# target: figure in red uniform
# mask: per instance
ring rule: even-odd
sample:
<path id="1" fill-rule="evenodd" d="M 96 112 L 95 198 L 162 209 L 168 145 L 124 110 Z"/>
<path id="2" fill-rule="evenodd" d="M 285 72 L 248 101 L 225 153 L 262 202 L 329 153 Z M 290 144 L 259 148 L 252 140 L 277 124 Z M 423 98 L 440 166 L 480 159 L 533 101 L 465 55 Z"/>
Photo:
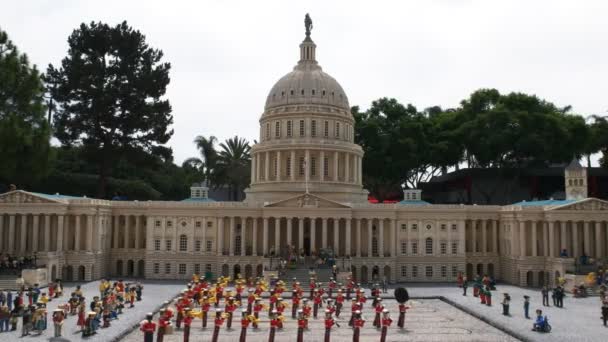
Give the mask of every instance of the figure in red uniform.
<path id="1" fill-rule="evenodd" d="M 254 293 L 254 289 L 250 288 L 248 290 L 248 296 L 247 300 L 248 304 L 247 305 L 247 309 L 248 315 L 252 314 L 253 305 L 255 301 L 256 296 Z"/>
<path id="2" fill-rule="evenodd" d="M 303 342 L 303 334 L 305 329 L 307 329 L 307 320 L 304 315 L 303 310 L 298 310 L 298 319 L 297 324 L 298 322 L 297 338 L 297 342 Z"/>
<path id="3" fill-rule="evenodd" d="M 402 330 L 404 327 L 404 322 L 407 309 L 410 309 L 410 307 L 405 305 L 405 303 L 401 303 L 400 305 L 399 303 L 399 312 L 400 312 L 398 321 L 398 325 Z"/>
<path id="4" fill-rule="evenodd" d="M 384 307 L 382 304 L 382 300 L 381 298 L 377 298 L 376 301 L 377 301 L 377 305 L 375 307 L 375 318 L 373 322 L 373 324 L 376 328 L 380 329 L 381 327 L 381 315 L 384 309 Z"/>
<path id="5" fill-rule="evenodd" d="M 144 342 L 153 342 L 154 336 L 154 334 L 156 330 L 156 325 L 157 324 L 152 321 L 153 314 L 152 313 L 148 313 L 145 320 L 140 323 L 140 330 L 143 332 L 144 336 Z"/>
<path id="6" fill-rule="evenodd" d="M 392 320 L 389 315 L 389 311 L 385 309 L 384 311 L 383 309 L 383 316 L 381 324 L 382 324 L 381 337 L 381 342 L 386 342 L 386 338 L 388 329 L 392 323 Z"/>
<path id="7" fill-rule="evenodd" d="M 191 309 L 188 307 L 184 309 L 184 320 L 183 318 L 184 328 L 183 341 L 185 342 L 189 342 L 190 331 L 190 327 L 193 320 L 193 317 L 191 313 Z"/>
<path id="8" fill-rule="evenodd" d="M 268 342 L 274 342 L 276 331 L 279 325 L 280 321 L 278 317 L 277 312 L 276 310 L 273 310 L 270 316 L 270 330 Z"/>
<path id="9" fill-rule="evenodd" d="M 166 310 L 162 308 L 159 312 L 158 325 L 157 338 L 157 342 L 163 342 L 165 333 L 166 333 L 167 328 L 170 324 L 170 320 L 166 318 Z"/>
<path id="10" fill-rule="evenodd" d="M 223 310 L 219 309 L 216 309 L 215 325 L 213 334 L 212 338 L 212 342 L 217 342 L 218 340 L 219 332 L 222 325 L 223 325 L 224 319 L 222 315 Z"/>
<path id="11" fill-rule="evenodd" d="M 208 316 L 211 305 L 207 296 L 203 296 L 201 302 L 201 310 L 202 314 L 201 316 L 202 324 L 202 328 L 206 328 L 207 326 Z"/>
<path id="12" fill-rule="evenodd" d="M 330 342 L 331 329 L 333 325 L 337 325 L 337 322 L 332 318 L 332 314 L 330 310 L 326 310 L 325 313 L 325 333 L 324 342 Z"/>
<path id="13" fill-rule="evenodd" d="M 242 311 L 241 328 L 241 332 L 239 342 L 244 342 L 246 341 L 246 337 L 247 329 L 250 323 L 250 321 L 247 316 L 248 316 L 248 313 L 246 309 L 243 309 Z"/>
<path id="14" fill-rule="evenodd" d="M 258 324 L 257 321 L 259 318 L 259 314 L 263 309 L 263 305 L 260 298 L 256 298 L 255 301 L 255 305 L 254 303 L 253 310 L 255 319 L 253 323 L 253 328 L 256 329 L 258 328 Z"/>
<path id="15" fill-rule="evenodd" d="M 310 294 L 309 299 L 313 300 L 314 291 L 316 287 L 316 283 L 314 279 L 315 278 L 310 278 L 309 286 L 310 292 Z"/>
<path id="16" fill-rule="evenodd" d="M 355 313 L 355 316 L 353 322 L 354 329 L 353 332 L 353 342 L 359 342 L 360 330 L 364 325 L 365 321 L 361 316 L 361 311 L 357 310 Z"/>
<path id="17" fill-rule="evenodd" d="M 269 298 L 269 303 L 268 314 L 270 315 L 274 309 L 275 307 L 276 301 L 279 296 L 278 294 L 274 293 Z"/>
<path id="18" fill-rule="evenodd" d="M 227 329 L 230 330 L 232 325 L 233 314 L 236 310 L 237 309 L 237 305 L 235 304 L 234 299 L 233 297 L 228 297 L 228 302 L 225 306 L 225 312 L 228 314 L 227 319 Z"/>
<path id="19" fill-rule="evenodd" d="M 375 308 L 378 303 L 378 299 L 380 296 L 380 292 L 378 287 L 378 284 L 375 284 L 373 288 L 371 290 L 372 303 L 372 307 L 374 307 Z"/>
<path id="20" fill-rule="evenodd" d="M 346 290 L 346 299 L 349 300 L 351 299 L 351 293 L 354 287 L 354 282 L 350 276 L 349 276 L 347 281 Z"/>
<path id="21" fill-rule="evenodd" d="M 283 313 L 286 307 L 285 303 L 284 303 L 282 298 L 278 297 L 280 298 L 277 298 L 276 309 L 278 316 L 281 317 L 283 316 Z M 282 329 L 283 327 L 283 322 L 281 319 L 278 327 L 280 328 L 278 329 Z"/>
<path id="22" fill-rule="evenodd" d="M 337 285 L 336 281 L 332 278 L 330 278 L 330 281 L 328 285 L 328 298 L 332 298 L 333 293 L 335 290 L 337 286 Z"/>
<path id="23" fill-rule="evenodd" d="M 360 310 L 360 305 L 356 298 L 352 298 L 351 301 L 351 316 L 349 320 L 349 326 L 354 327 L 354 319 L 356 315 L 356 312 Z"/>
<path id="24" fill-rule="evenodd" d="M 292 292 L 292 319 L 296 319 L 296 314 L 299 308 L 300 299 L 298 295 L 297 289 L 293 289 Z"/>
<path id="25" fill-rule="evenodd" d="M 336 310 L 335 311 L 335 306 L 333 304 L 333 300 L 331 299 L 327 299 L 327 302 L 326 311 L 331 311 L 329 312 L 333 315 L 334 314 Z"/>
<path id="26" fill-rule="evenodd" d="M 181 324 L 183 319 L 184 314 L 184 310 L 185 308 L 181 299 L 181 296 L 177 301 L 175 306 L 176 308 L 176 328 L 181 328 Z"/>
<path id="27" fill-rule="evenodd" d="M 314 292 L 315 292 L 314 296 L 313 305 L 313 315 L 314 319 L 317 319 L 318 310 L 321 305 L 322 301 L 322 297 L 319 294 L 317 289 L 315 289 Z"/>
<path id="28" fill-rule="evenodd" d="M 320 283 L 317 283 L 318 294 L 322 299 L 325 292 L 325 291 L 322 286 L 322 283 L 318 282 Z M 322 308 L 323 308 L 323 302 L 322 300 L 319 304 L 319 307 Z"/>
<path id="29" fill-rule="evenodd" d="M 170 307 L 171 302 L 170 301 L 166 301 L 164 302 L 165 314 L 166 316 L 169 321 L 173 318 L 174 314 L 174 310 Z"/>
<path id="30" fill-rule="evenodd" d="M 338 292 L 336 298 L 336 307 L 335 314 L 337 318 L 339 318 L 343 305 L 345 298 L 342 292 L 342 289 L 338 289 Z"/>
<path id="31" fill-rule="evenodd" d="M 304 298 L 303 301 L 303 305 L 302 309 L 304 316 L 307 320 L 310 318 L 312 309 L 308 303 L 308 298 Z"/>

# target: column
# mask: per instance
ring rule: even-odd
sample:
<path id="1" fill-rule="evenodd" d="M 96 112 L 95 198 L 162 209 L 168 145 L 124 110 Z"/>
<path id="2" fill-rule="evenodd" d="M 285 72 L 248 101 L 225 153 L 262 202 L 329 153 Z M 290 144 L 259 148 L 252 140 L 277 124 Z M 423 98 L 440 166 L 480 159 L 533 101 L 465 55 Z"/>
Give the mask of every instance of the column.
<path id="1" fill-rule="evenodd" d="M 125 220 L 124 239 L 123 245 L 125 249 L 131 248 L 130 247 L 131 233 L 130 220 L 131 216 L 129 215 L 125 215 Z M 172 246 L 175 251 L 179 242 L 177 236 L 174 236 L 174 242 Z M 177 222 L 173 222 L 173 226 L 176 233 L 174 234 L 177 234 Z"/>
<path id="2" fill-rule="evenodd" d="M 136 216 L 135 217 L 135 248 L 137 249 L 141 248 L 141 233 L 140 220 L 140 216 L 138 215 Z M 191 248 L 192 252 L 194 249 L 195 248 Z M 192 224 L 192 227 L 194 227 L 194 224 Z M 191 240 L 194 242 L 194 239 Z M 193 220 L 192 218 L 191 221 Z"/>
<path id="3" fill-rule="evenodd" d="M 347 256 L 351 256 L 351 218 L 347 218 L 345 222 L 345 233 L 346 237 L 345 242 L 345 255 Z"/>
<path id="4" fill-rule="evenodd" d="M 9 223 L 8 238 L 7 249 L 9 253 L 12 253 L 15 249 L 15 215 L 9 215 Z"/>
<path id="5" fill-rule="evenodd" d="M 356 255 L 357 257 L 361 257 L 362 242 L 361 235 L 361 220 L 359 219 L 355 219 L 356 240 Z"/>
<path id="6" fill-rule="evenodd" d="M 293 227 L 293 219 L 294 218 L 291 217 L 287 218 L 286 226 L 287 232 L 287 246 L 290 246 L 295 245 L 296 249 L 297 248 L 297 244 L 293 244 L 292 242 L 293 236 L 293 231 L 292 233 Z M 280 244 L 280 242 L 276 243 L 279 244 Z"/>
<path id="7" fill-rule="evenodd" d="M 338 180 L 338 157 L 339 155 L 337 151 L 335 152 L 334 153 L 334 182 L 337 182 Z"/>
<path id="8" fill-rule="evenodd" d="M 349 171 L 350 163 L 350 158 L 348 153 L 345 153 L 345 182 L 348 183 L 350 182 L 350 169 Z"/>
<path id="9" fill-rule="evenodd" d="M 558 251 L 561 255 L 561 250 L 566 249 L 566 226 L 564 221 L 560 221 L 559 223 L 560 227 L 560 244 L 561 242 L 560 250 Z M 572 254 L 572 251 L 568 251 L 568 253 Z"/>
<path id="10" fill-rule="evenodd" d="M 299 256 L 299 251 L 304 248 L 304 218 L 298 218 L 299 223 L 298 232 L 298 248 L 297 252 Z"/>
<path id="11" fill-rule="evenodd" d="M 319 163 L 320 167 L 319 168 L 320 172 L 319 177 L 320 175 L 320 181 L 324 181 L 325 173 L 325 164 L 324 162 L 325 158 L 325 154 L 323 150 L 321 150 L 320 153 L 320 158 Z"/>
<path id="12" fill-rule="evenodd" d="M 32 251 L 37 253 L 38 249 L 39 231 L 39 215 L 33 215 L 33 221 L 32 228 L 33 232 L 32 241 Z"/>
<path id="13" fill-rule="evenodd" d="M 201 236 L 202 234 L 201 241 L 202 241 L 201 252 L 204 254 L 206 254 L 207 250 L 206 235 L 207 226 L 207 222 L 208 218 L 203 216 L 201 224 L 202 229 Z"/>
<path id="14" fill-rule="evenodd" d="M 311 253 L 316 249 L 316 245 L 315 247 L 316 241 L 316 218 L 314 217 L 309 219 L 310 225 L 310 249 Z"/>
<path id="15" fill-rule="evenodd" d="M 248 241 L 247 236 L 247 218 L 245 217 L 246 218 L 241 217 L 240 219 L 241 223 L 241 248 L 240 255 L 245 257 L 246 253 L 246 241 Z"/>
<path id="16" fill-rule="evenodd" d="M 50 239 L 51 231 L 50 233 L 51 225 L 51 220 L 52 216 L 47 214 L 44 219 L 45 222 L 44 227 L 43 240 L 44 238 L 44 251 L 49 253 L 50 249 Z"/>
<path id="17" fill-rule="evenodd" d="M 379 219 L 378 222 L 379 226 L 378 227 L 379 231 L 378 246 L 378 250 L 380 258 L 384 257 L 384 219 Z M 423 228 L 419 227 L 420 231 Z"/>
<path id="18" fill-rule="evenodd" d="M 94 250 L 99 251 L 103 250 L 102 244 L 105 239 L 107 223 L 107 216 L 103 216 L 99 215 L 97 217 L 97 225 L 96 223 L 97 229 L 96 228 L 97 233 L 94 235 L 95 240 L 94 247 L 93 245 Z"/>
<path id="19" fill-rule="evenodd" d="M 555 238 L 554 221 L 549 221 L 548 224 L 548 228 L 549 232 L 548 237 L 549 235 L 549 255 L 550 257 L 554 257 L 556 256 L 555 245 Z"/>
<path id="20" fill-rule="evenodd" d="M 281 153 L 282 152 L 278 151 L 275 153 L 277 154 L 276 159 L 277 157 L 277 167 L 276 174 L 277 172 L 276 180 L 280 181 L 281 179 L 281 173 L 282 169 L 281 165 Z"/>
<path id="21" fill-rule="evenodd" d="M 304 171 L 306 180 L 310 180 L 310 171 L 311 167 L 310 154 L 310 150 L 306 149 L 305 152 L 305 169 Z"/>
<path id="22" fill-rule="evenodd" d="M 466 252 L 466 245 L 465 247 L 466 241 L 466 222 L 467 221 L 463 220 L 458 223 L 459 228 L 458 233 L 459 231 L 459 242 L 458 246 L 459 250 L 459 254 L 464 255 Z"/>
<path id="23" fill-rule="evenodd" d="M 58 215 L 57 224 L 57 245 L 56 243 L 57 248 L 57 252 L 59 252 L 63 251 L 63 245 L 64 225 L 64 216 L 62 215 Z"/>
<path id="24" fill-rule="evenodd" d="M 0 214 L 0 250 L 8 250 L 8 248 L 5 248 L 4 231 L 4 218 L 3 214 Z"/>
<path id="25" fill-rule="evenodd" d="M 578 226 L 578 222 L 572 221 L 571 222 L 571 227 L 573 234 L 573 254 L 572 256 L 576 258 L 580 256 L 579 245 Z"/>
<path id="26" fill-rule="evenodd" d="M 537 244 L 538 240 L 537 233 L 537 222 L 535 221 L 531 221 L 532 237 L 531 241 L 532 245 L 532 255 L 533 257 L 537 257 L 538 255 L 538 248 Z"/>
<path id="27" fill-rule="evenodd" d="M 264 176 L 264 180 L 267 181 L 269 180 L 269 173 L 270 159 L 270 155 L 269 151 L 266 151 L 265 154 L 265 162 L 264 166 L 265 166 Z"/>
<path id="28" fill-rule="evenodd" d="M 526 232 L 525 225 L 525 221 L 519 221 L 518 219 L 517 223 L 518 227 L 519 238 L 520 256 L 526 256 L 526 245 L 525 230 Z"/>
<path id="29" fill-rule="evenodd" d="M 256 180 L 256 155 L 252 155 L 251 162 L 251 181 L 254 183 Z"/>
<path id="30" fill-rule="evenodd" d="M 368 257 L 372 257 L 373 255 L 373 243 L 372 245 L 373 237 L 373 229 L 372 231 L 373 225 L 373 219 L 368 219 L 366 220 L 368 231 Z"/>
<path id="31" fill-rule="evenodd" d="M 275 218 L 275 255 L 280 255 L 280 243 L 281 225 L 281 218 Z M 288 231 L 288 237 L 289 235 L 291 230 L 289 228 Z M 289 221 L 291 219 L 288 219 L 288 223 Z"/>
<path id="32" fill-rule="evenodd" d="M 327 228 L 327 218 L 322 218 L 322 248 L 326 248 L 328 247 L 327 244 L 328 235 Z"/>
<path id="33" fill-rule="evenodd" d="M 477 234 L 476 230 L 477 222 L 476 220 L 471 220 L 472 241 L 472 253 L 476 253 L 477 251 Z"/>
<path id="34" fill-rule="evenodd" d="M 396 233 L 397 229 L 396 228 L 397 222 L 398 221 L 390 219 L 389 221 L 391 233 L 390 234 L 390 248 L 391 246 L 390 254 L 391 252 L 391 257 L 395 257 L 396 255 L 397 234 Z M 440 239 L 435 239 L 438 244 L 439 240 Z M 449 231 L 449 226 L 448 228 L 448 233 Z"/>
<path id="35" fill-rule="evenodd" d="M 589 221 L 584 221 L 584 233 L 583 231 L 584 237 L 584 244 L 583 253 L 585 253 L 585 255 L 595 255 L 592 252 L 590 236 L 590 230 Z"/>
<path id="36" fill-rule="evenodd" d="M 218 219 L 218 223 L 217 227 L 218 231 L 217 238 L 217 255 L 219 256 L 223 255 L 223 247 L 224 227 L 224 217 L 219 217 Z"/>
<path id="37" fill-rule="evenodd" d="M 262 240 L 263 255 L 267 255 L 268 253 L 268 222 L 269 218 L 265 217 L 263 219 L 263 242 Z"/>
<path id="38" fill-rule="evenodd" d="M 332 226 L 334 234 L 333 248 L 336 256 L 339 256 L 339 248 L 340 244 L 339 235 L 339 226 L 340 222 L 339 219 L 335 218 L 331 221 L 333 221 L 333 226 Z"/>
<path id="39" fill-rule="evenodd" d="M 91 215 L 87 215 L 86 218 L 87 222 L 86 229 L 86 250 L 88 251 L 92 251 L 93 231 L 93 216 Z"/>
<path id="40" fill-rule="evenodd" d="M 492 238 L 493 236 L 492 243 L 492 252 L 497 254 L 499 253 L 498 248 L 498 238 L 499 240 L 498 233 L 498 224 L 497 220 L 492 220 Z"/>
<path id="41" fill-rule="evenodd" d="M 291 173 L 290 175 L 291 181 L 294 181 L 297 170 L 295 168 L 295 157 L 296 159 L 295 151 L 293 150 L 291 151 L 290 162 L 290 167 Z"/>
<path id="42" fill-rule="evenodd" d="M 482 237 L 482 245 L 481 243 L 482 249 L 482 253 L 485 254 L 487 253 L 487 221 L 488 220 L 484 219 L 481 221 Z"/>
<path id="43" fill-rule="evenodd" d="M 595 239 L 596 248 L 595 251 L 595 258 L 600 259 L 603 255 L 603 248 L 601 232 L 601 227 L 602 223 L 600 222 L 594 221 Z"/>
<path id="44" fill-rule="evenodd" d="M 23 252 L 26 250 L 27 236 L 27 215 L 23 214 L 21 215 L 20 232 L 20 251 Z"/>
<path id="45" fill-rule="evenodd" d="M 119 217 L 118 215 L 113 217 L 114 224 L 113 229 L 113 237 L 112 235 L 113 241 L 113 248 L 118 248 L 118 242 L 119 230 L 119 226 L 120 220 L 119 222 Z"/>
<path id="46" fill-rule="evenodd" d="M 258 229 L 257 225 L 258 221 L 257 217 L 253 217 L 252 220 L 252 255 L 254 256 L 258 256 L 257 247 L 257 243 Z"/>
<path id="47" fill-rule="evenodd" d="M 230 216 L 230 223 L 229 242 L 229 254 L 230 256 L 234 256 L 235 242 L 235 240 L 236 220 L 234 216 Z"/>
<path id="48" fill-rule="evenodd" d="M 549 248 L 549 244 L 550 242 L 548 236 L 549 236 L 548 229 L 548 224 L 546 221 L 542 221 L 541 223 L 543 228 L 543 251 L 542 256 L 549 256 L 548 254 Z"/>

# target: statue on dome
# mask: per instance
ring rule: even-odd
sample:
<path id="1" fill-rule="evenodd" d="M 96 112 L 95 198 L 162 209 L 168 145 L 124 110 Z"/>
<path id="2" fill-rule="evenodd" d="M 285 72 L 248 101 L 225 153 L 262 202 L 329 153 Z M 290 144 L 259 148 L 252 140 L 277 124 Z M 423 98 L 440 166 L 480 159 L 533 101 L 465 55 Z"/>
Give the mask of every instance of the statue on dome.
<path id="1" fill-rule="evenodd" d="M 312 29 L 313 27 L 312 21 L 308 13 L 305 16 L 305 20 L 306 36 L 309 37 Z"/>

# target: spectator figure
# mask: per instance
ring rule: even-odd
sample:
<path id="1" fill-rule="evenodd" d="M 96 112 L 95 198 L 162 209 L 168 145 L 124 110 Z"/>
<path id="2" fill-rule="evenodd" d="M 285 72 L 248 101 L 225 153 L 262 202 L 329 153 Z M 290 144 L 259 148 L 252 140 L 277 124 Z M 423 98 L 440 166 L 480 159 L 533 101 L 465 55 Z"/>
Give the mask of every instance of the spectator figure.
<path id="1" fill-rule="evenodd" d="M 568 253 L 566 249 L 564 249 L 566 248 L 562 249 L 560 253 L 560 257 L 565 258 L 569 257 L 568 256 Z"/>
<path id="2" fill-rule="evenodd" d="M 529 314 L 530 301 L 530 297 L 526 295 L 524 295 L 524 311 L 525 317 L 526 319 L 530 319 Z"/>
<path id="3" fill-rule="evenodd" d="M 468 286 L 468 280 L 466 276 L 464 277 L 463 278 L 462 286 L 463 290 L 463 296 L 466 296 L 466 294 Z"/>
<path id="4" fill-rule="evenodd" d="M 602 304 L 601 311 L 603 323 L 604 326 L 607 326 L 608 316 L 608 300 L 604 300 Z"/>
<path id="5" fill-rule="evenodd" d="M 501 302 L 503 309 L 503 315 L 508 316 L 509 316 L 510 297 L 508 293 L 504 293 L 504 297 L 502 303 Z"/>
<path id="6" fill-rule="evenodd" d="M 543 286 L 543 287 L 541 290 L 543 305 L 544 306 L 550 306 L 549 303 L 549 290 L 547 286 Z"/>

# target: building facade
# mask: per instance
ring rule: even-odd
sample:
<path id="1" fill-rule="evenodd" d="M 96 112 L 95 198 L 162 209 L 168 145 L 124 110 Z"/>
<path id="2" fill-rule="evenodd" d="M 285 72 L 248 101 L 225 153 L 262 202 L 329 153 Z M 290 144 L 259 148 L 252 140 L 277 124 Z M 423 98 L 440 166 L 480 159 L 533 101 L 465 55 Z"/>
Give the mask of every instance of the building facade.
<path id="1" fill-rule="evenodd" d="M 608 254 L 608 202 L 586 196 L 582 189 L 587 183 L 585 169 L 575 162 L 566 171 L 567 199 L 526 202 L 503 206 L 429 204 L 421 200 L 419 190 L 406 191 L 404 202 L 392 204 L 372 204 L 367 202 L 367 192 L 362 185 L 363 150 L 354 141 L 354 123 L 346 94 L 338 82 L 322 70 L 316 60 L 316 46 L 308 32 L 300 47 L 300 59 L 295 68 L 272 87 L 260 120 L 260 140 L 252 149 L 251 183 L 243 202 L 218 202 L 208 199 L 204 186 L 193 186 L 191 198 L 184 201 L 114 201 L 35 193 L 19 190 L 0 195 L 0 251 L 13 255 L 36 255 L 39 265 L 44 264 L 51 279 L 90 280 L 105 277 L 144 277 L 150 279 L 188 279 L 192 273 L 256 276 L 275 265 L 277 256 L 284 256 L 286 245 L 310 255 L 321 249 L 334 251 L 339 268 L 351 271 L 360 282 L 385 277 L 392 282 L 442 282 L 455 280 L 460 271 L 468 275 L 487 274 L 512 284 L 537 286 L 553 282 L 556 277 L 575 270 L 575 258 L 584 254 L 603 261 Z"/>

